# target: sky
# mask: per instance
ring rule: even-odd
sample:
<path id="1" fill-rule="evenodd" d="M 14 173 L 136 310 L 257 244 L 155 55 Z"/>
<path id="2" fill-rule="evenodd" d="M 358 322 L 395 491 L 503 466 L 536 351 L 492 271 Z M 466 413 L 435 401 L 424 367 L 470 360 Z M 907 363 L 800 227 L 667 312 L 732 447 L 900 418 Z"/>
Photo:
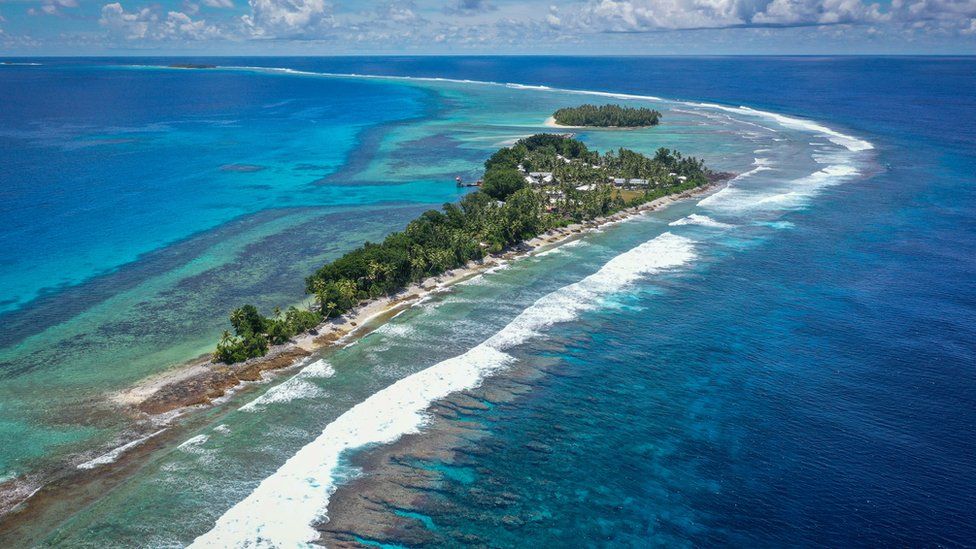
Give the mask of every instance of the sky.
<path id="1" fill-rule="evenodd" d="M 0 56 L 74 55 L 316 55 L 533 54 L 588 55 L 861 54 L 976 54 L 976 0 L 667 0 L 407 0 L 398 2 L 363 0 L 0 0 Z"/>

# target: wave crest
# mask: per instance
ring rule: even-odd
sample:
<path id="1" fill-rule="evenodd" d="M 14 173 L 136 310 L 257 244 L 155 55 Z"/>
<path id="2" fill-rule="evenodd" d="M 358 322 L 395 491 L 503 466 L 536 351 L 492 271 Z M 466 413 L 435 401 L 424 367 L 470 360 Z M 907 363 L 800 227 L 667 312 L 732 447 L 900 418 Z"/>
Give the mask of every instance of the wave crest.
<path id="1" fill-rule="evenodd" d="M 621 289 L 648 274 L 685 264 L 694 258 L 693 241 L 670 233 L 665 233 L 612 259 L 598 271 L 578 282 L 559 289 L 539 299 L 492 337 L 461 355 L 443 361 L 400 380 L 370 396 L 328 424 L 318 437 L 300 450 L 245 498 L 219 518 L 214 528 L 194 541 L 192 547 L 302 546 L 319 537 L 312 524 L 322 517 L 335 486 L 335 474 L 343 451 L 371 444 L 389 443 L 406 434 L 417 432 L 426 422 L 425 410 L 435 401 L 458 391 L 475 387 L 487 376 L 509 364 L 514 359 L 504 351 L 533 337 L 546 327 L 576 318 L 581 311 L 598 307 L 599 299 Z"/>

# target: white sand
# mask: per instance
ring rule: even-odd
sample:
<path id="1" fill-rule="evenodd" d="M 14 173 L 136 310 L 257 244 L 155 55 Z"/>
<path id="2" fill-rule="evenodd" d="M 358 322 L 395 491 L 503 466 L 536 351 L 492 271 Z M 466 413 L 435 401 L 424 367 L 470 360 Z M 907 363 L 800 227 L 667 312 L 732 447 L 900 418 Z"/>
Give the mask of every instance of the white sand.
<path id="1" fill-rule="evenodd" d="M 356 307 L 340 317 L 326 321 L 317 327 L 314 335 L 310 333 L 302 334 L 287 344 L 274 347 L 267 357 L 296 347 L 312 352 L 337 344 L 346 344 L 376 328 L 399 311 L 434 292 L 443 290 L 502 263 L 547 251 L 580 237 L 586 230 L 621 221 L 643 213 L 665 207 L 674 202 L 714 190 L 717 185 L 710 185 L 699 189 L 665 197 L 600 218 L 551 230 L 527 241 L 517 247 L 520 251 L 510 250 L 461 267 L 411 285 L 393 296 L 378 298 Z M 110 401 L 126 407 L 137 407 L 162 388 L 182 382 L 215 368 L 229 366 L 199 359 L 194 361 L 154 375 L 123 391 L 109 395 Z M 328 343 L 318 342 L 331 334 L 335 334 Z"/>

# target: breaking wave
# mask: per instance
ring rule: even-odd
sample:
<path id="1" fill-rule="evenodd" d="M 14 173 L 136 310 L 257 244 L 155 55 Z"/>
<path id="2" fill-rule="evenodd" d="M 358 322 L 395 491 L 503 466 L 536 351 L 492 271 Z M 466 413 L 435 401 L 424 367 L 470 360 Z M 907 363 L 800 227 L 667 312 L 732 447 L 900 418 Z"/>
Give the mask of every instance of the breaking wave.
<path id="1" fill-rule="evenodd" d="M 669 223 L 670 226 L 696 225 L 713 228 L 725 229 L 734 227 L 734 225 L 717 221 L 707 216 L 698 214 L 691 214 L 685 217 Z"/>
<path id="2" fill-rule="evenodd" d="M 246 498 L 234 506 L 218 519 L 213 529 L 194 540 L 193 547 L 303 546 L 318 537 L 312 523 L 322 518 L 331 494 L 335 489 L 335 475 L 343 451 L 371 444 L 389 443 L 406 434 L 417 432 L 426 422 L 425 410 L 435 401 L 458 391 L 475 387 L 487 376 L 503 368 L 514 360 L 505 351 L 538 335 L 547 327 L 576 318 L 580 312 L 600 307 L 602 299 L 647 275 L 688 263 L 695 257 L 692 240 L 669 233 L 665 233 L 612 259 L 594 274 L 540 298 L 489 339 L 461 355 L 445 360 L 400 380 L 372 395 L 328 424 L 318 437 L 300 450 L 264 481 Z"/>
<path id="3" fill-rule="evenodd" d="M 162 429 L 155 432 L 122 445 L 112 450 L 93 459 L 77 465 L 77 469 L 93 469 L 99 466 L 113 463 L 125 452 L 140 445 L 167 430 Z"/>
<path id="4" fill-rule="evenodd" d="M 784 127 L 822 135 L 832 142 L 855 152 L 873 149 L 874 145 L 867 141 L 838 131 L 814 121 L 788 116 L 744 106 L 733 107 L 712 103 L 664 99 L 656 96 L 609 92 L 604 91 L 558 88 L 542 85 L 531 85 L 514 83 L 431 77 L 400 76 L 304 71 L 280 67 L 240 66 L 221 67 L 228 70 L 244 70 L 308 76 L 315 76 L 339 78 L 355 78 L 400 81 L 437 82 L 499 86 L 515 89 L 546 91 L 630 100 L 669 102 L 695 107 L 726 112 L 774 121 Z M 760 126 L 766 130 L 776 131 L 764 126 Z"/>
<path id="5" fill-rule="evenodd" d="M 317 360 L 304 368 L 297 374 L 279 385 L 272 388 L 256 399 L 240 407 L 239 411 L 259 411 L 269 404 L 288 402 L 299 399 L 313 398 L 322 394 L 322 390 L 308 379 L 313 378 L 321 378 L 334 376 L 334 371 L 330 365 L 323 360 Z"/>

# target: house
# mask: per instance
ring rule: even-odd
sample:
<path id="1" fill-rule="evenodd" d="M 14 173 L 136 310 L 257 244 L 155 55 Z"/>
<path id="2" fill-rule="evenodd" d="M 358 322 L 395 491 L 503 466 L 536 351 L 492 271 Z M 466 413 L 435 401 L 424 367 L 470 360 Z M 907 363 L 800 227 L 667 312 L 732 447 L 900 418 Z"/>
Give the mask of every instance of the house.
<path id="1" fill-rule="evenodd" d="M 526 180 L 534 184 L 544 183 L 548 184 L 554 181 L 553 172 L 529 172 L 528 177 L 533 179 L 536 181 L 529 181 L 529 179 Z"/>
<path id="2" fill-rule="evenodd" d="M 610 178 L 611 182 L 616 186 L 625 187 L 646 187 L 650 185 L 650 181 L 646 179 L 638 178 L 632 178 L 628 179 L 622 178 Z"/>

